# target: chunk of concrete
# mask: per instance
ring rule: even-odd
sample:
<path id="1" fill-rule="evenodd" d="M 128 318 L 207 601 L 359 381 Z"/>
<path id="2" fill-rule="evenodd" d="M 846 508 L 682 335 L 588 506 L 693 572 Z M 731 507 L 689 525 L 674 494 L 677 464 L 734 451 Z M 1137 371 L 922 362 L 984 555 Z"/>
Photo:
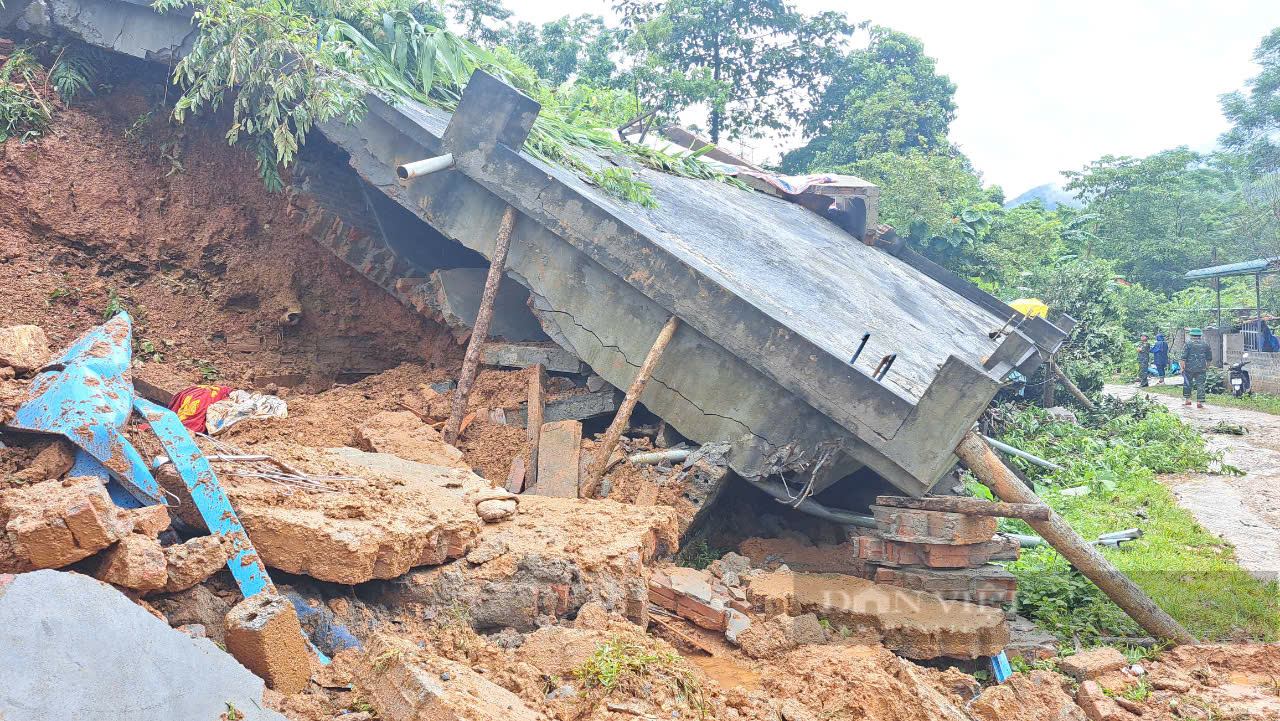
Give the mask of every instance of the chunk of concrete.
<path id="1" fill-rule="evenodd" d="M 579 497 L 579 475 L 581 454 L 582 424 L 575 420 L 543 423 L 538 451 L 537 483 L 534 492 L 538 495 L 575 498 Z"/>
<path id="2" fill-rule="evenodd" d="M 19 325 L 0 328 L 0 366 L 12 367 L 19 375 L 29 373 L 45 365 L 50 357 L 48 337 L 40 327 L 33 325 Z"/>
<path id="3" fill-rule="evenodd" d="M 389 454 L 411 461 L 446 467 L 470 470 L 461 451 L 445 442 L 441 434 L 410 411 L 383 411 L 372 416 L 358 427 L 357 434 L 361 448 L 366 451 Z"/>
<path id="4" fill-rule="evenodd" d="M 811 612 L 793 617 L 787 617 L 786 622 L 786 631 L 788 640 L 795 644 L 819 644 L 825 642 L 824 632 L 818 617 Z"/>
<path id="5" fill-rule="evenodd" d="M 130 533 L 102 554 L 102 562 L 94 575 L 99 580 L 145 593 L 159 590 L 165 587 L 167 580 L 167 568 L 165 554 L 158 541 L 148 536 Z"/>
<path id="6" fill-rule="evenodd" d="M 1086 680 L 1081 685 L 1076 694 L 1076 702 L 1090 721 L 1127 721 L 1135 717 L 1122 709 L 1117 702 L 1106 694 L 1096 681 Z"/>
<path id="7" fill-rule="evenodd" d="M 222 536 L 212 535 L 195 537 L 182 544 L 174 544 L 163 549 L 167 570 L 167 580 L 164 590 L 168 592 L 179 592 L 201 583 L 223 568 L 234 554 L 234 546 Z"/>
<path id="8" fill-rule="evenodd" d="M 206 639 L 196 639 L 171 628 L 113 588 L 84 575 L 46 570 L 0 578 L 0 666 L 0 718 L 28 721 L 96 721 L 100 719 L 128 719 L 132 721 L 172 721 L 176 719 L 215 719 L 232 705 L 249 721 L 285 721 L 285 717 L 263 706 L 263 682 Z"/>
<path id="9" fill-rule="evenodd" d="M 170 526 L 172 522 L 167 506 L 159 505 L 153 505 L 132 510 L 129 514 L 132 519 L 134 532 L 155 538 Z"/>
<path id="10" fill-rule="evenodd" d="M 38 453 L 29 466 L 15 474 L 16 478 L 26 483 L 36 483 L 50 479 L 57 479 L 69 472 L 74 464 L 75 456 L 75 447 L 67 440 L 60 438 L 56 438 Z"/>
<path id="11" fill-rule="evenodd" d="M 943 656 L 973 658 L 998 655 L 1008 643 L 1009 635 L 1003 612 L 998 609 L 945 600 L 929 594 L 876 584 L 864 579 L 838 574 L 807 574 L 778 571 L 749 578 L 747 593 L 754 606 L 763 608 L 767 616 L 815 614 L 835 627 L 843 625 L 858 635 L 870 632 L 879 636 L 885 646 L 908 658 L 925 659 Z"/>
<path id="12" fill-rule="evenodd" d="M 1103 647 L 1078 653 L 1059 660 L 1059 671 L 1081 682 L 1095 679 L 1104 674 L 1123 668 L 1130 664 L 1121 652 L 1111 647 Z"/>
<path id="13" fill-rule="evenodd" d="M 130 532 L 132 525 L 126 513 L 111 501 L 101 480 L 85 476 L 62 482 L 47 482 L 0 491 L 0 519 L 6 519 L 5 528 L 17 567 L 0 570 L 19 571 L 61 567 L 83 559 L 107 547 Z"/>
<path id="14" fill-rule="evenodd" d="M 439 657 L 424 657 L 415 643 L 386 635 L 377 635 L 355 669 L 357 686 L 365 693 L 381 719 L 388 721 L 417 721 L 421 719 L 465 719 L 469 721 L 538 721 L 543 717 L 525 705 L 519 697 L 485 678 L 465 664 Z"/>
<path id="15" fill-rule="evenodd" d="M 434 271 L 428 281 L 414 289 L 409 295 L 411 303 L 421 312 L 430 312 L 452 328 L 474 329 L 488 272 L 488 268 L 455 268 Z M 528 307 L 529 291 L 514 281 L 504 278 L 498 287 L 489 328 L 489 335 L 513 342 L 544 341 L 549 338 Z"/>
<path id="16" fill-rule="evenodd" d="M 272 568 L 336 583 L 350 584 L 397 577 L 417 566 L 436 565 L 465 555 L 474 544 L 480 520 L 473 505 L 461 497 L 469 490 L 488 487 L 488 482 L 468 470 L 411 462 L 386 454 L 372 454 L 346 447 L 327 450 L 332 459 L 365 477 L 378 491 L 378 504 L 353 504 L 347 493 L 296 494 L 289 503 L 282 503 L 275 484 L 241 482 L 225 489 L 260 557 Z"/>
<path id="17" fill-rule="evenodd" d="M 308 650 L 294 606 L 283 596 L 266 592 L 261 592 L 236 604 L 226 615 L 226 645 L 229 652 L 243 665 L 266 682 L 267 686 L 281 693 L 292 694 L 305 690 L 310 680 Z"/>
<path id="18" fill-rule="evenodd" d="M 582 363 L 575 355 L 555 345 L 524 345 L 488 343 L 481 348 L 481 363 L 486 365 L 513 368 L 528 368 L 541 362 L 548 372 L 581 373 Z"/>

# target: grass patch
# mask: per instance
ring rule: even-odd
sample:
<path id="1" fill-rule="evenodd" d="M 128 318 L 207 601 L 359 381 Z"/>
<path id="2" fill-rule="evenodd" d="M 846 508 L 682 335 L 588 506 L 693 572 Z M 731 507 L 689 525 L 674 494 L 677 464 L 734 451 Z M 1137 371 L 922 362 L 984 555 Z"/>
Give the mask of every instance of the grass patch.
<path id="1" fill-rule="evenodd" d="M 676 652 L 663 653 L 654 648 L 615 637 L 608 642 L 599 646 L 591 658 L 572 672 L 582 686 L 581 693 L 592 700 L 593 707 L 618 688 L 640 692 L 647 682 L 667 682 L 679 699 L 705 717 L 708 707 L 698 680 Z"/>
<path id="2" fill-rule="evenodd" d="M 1229 394 L 1211 393 L 1206 395 L 1206 403 L 1214 405 L 1252 410 L 1275 415 L 1280 415 L 1280 395 L 1265 393 L 1255 393 L 1251 396 L 1245 396 L 1238 398 Z M 1182 397 L 1182 385 L 1171 386 L 1152 386 L 1142 390 L 1169 396 Z"/>
<path id="3" fill-rule="evenodd" d="M 1204 640 L 1276 639 L 1280 623 L 1280 598 L 1276 584 L 1259 581 L 1236 565 L 1233 547 L 1199 525 L 1189 511 L 1178 507 L 1171 492 L 1156 479 L 1155 473 L 1222 471 L 1221 458 L 1207 450 L 1203 438 L 1154 399 L 1138 396 L 1128 402 L 1105 398 L 1094 413 L 1081 415 L 1082 425 L 1052 422 L 1041 409 L 1003 406 L 992 411 L 997 432 L 1005 442 L 1063 466 L 1063 471 L 1051 472 L 1013 460 L 1035 485 L 1038 494 L 1085 538 L 1133 527 L 1143 528 L 1145 536 L 1118 549 L 1102 548 L 1103 554 L 1194 635 Z M 1019 578 L 1019 609 L 1065 640 L 1077 633 L 1080 637 L 1146 635 L 1093 585 L 1049 547 L 1028 549 L 1008 568 Z M 1003 520 L 1002 530 L 1025 533 L 1032 531 L 1021 521 Z M 1090 486 L 1089 495 L 1069 497 L 1057 491 L 1081 485 Z"/>

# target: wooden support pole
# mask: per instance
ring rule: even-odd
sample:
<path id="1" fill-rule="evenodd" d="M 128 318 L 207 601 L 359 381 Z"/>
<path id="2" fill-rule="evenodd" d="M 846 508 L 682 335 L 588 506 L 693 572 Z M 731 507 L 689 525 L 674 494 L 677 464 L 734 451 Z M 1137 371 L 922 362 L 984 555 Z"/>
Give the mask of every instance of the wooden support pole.
<path id="1" fill-rule="evenodd" d="M 545 401 L 546 373 L 545 365 L 541 363 L 535 363 L 529 381 L 527 411 L 527 437 L 531 445 L 531 451 L 529 469 L 526 473 L 526 487 L 532 487 L 537 485 L 538 454 L 544 415 Z"/>
<path id="2" fill-rule="evenodd" d="M 1042 503 L 1033 504 L 992 502 L 975 498 L 949 496 L 941 497 L 917 498 L 894 496 L 878 496 L 875 505 L 879 506 L 965 514 L 969 515 L 1002 517 L 1044 521 L 1050 519 L 1051 509 Z"/>
<path id="3" fill-rule="evenodd" d="M 1077 400 L 1087 409 L 1090 411 L 1096 410 L 1093 402 L 1084 395 L 1079 389 L 1058 367 L 1055 361 L 1050 361 L 1052 371 Z"/>
<path id="4" fill-rule="evenodd" d="M 606 432 L 603 442 L 590 466 L 581 486 L 581 497 L 590 498 L 594 496 L 611 455 L 618 444 L 621 434 L 628 426 L 632 413 L 647 382 L 679 324 L 679 319 L 675 316 L 671 316 L 663 327 L 637 373 L 623 400 L 615 417 Z"/>
<path id="5" fill-rule="evenodd" d="M 1097 549 L 1083 540 L 1060 516 L 1050 511 L 1049 520 L 1028 520 L 1029 525 L 1153 637 L 1170 640 L 1180 644 L 1197 642 L 1186 629 L 1150 599 L 1133 581 L 1113 567 Z M 999 498 L 1009 503 L 1040 504 L 1038 497 L 1015 476 L 981 437 L 972 431 L 964 436 L 954 451 L 970 471 Z"/>
<path id="6" fill-rule="evenodd" d="M 475 323 L 464 359 L 463 366 L 453 400 L 451 413 L 444 430 L 444 440 L 451 444 L 456 443 L 461 423 L 466 410 L 469 393 L 475 378 L 481 349 L 486 341 L 494 304 L 501 278 L 504 272 L 516 210 L 509 205 L 503 214 Z"/>

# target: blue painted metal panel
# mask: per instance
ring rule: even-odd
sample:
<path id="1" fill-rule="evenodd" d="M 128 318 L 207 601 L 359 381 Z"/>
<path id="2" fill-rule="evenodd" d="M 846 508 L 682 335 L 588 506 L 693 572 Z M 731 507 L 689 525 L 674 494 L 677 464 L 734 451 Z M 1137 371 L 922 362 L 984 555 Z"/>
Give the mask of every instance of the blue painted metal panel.
<path id="1" fill-rule="evenodd" d="M 143 505 L 163 503 L 163 495 L 142 457 L 120 433 L 133 409 L 133 388 L 128 371 L 131 359 L 131 320 L 123 311 L 103 325 L 86 333 L 51 364 L 50 369 L 38 374 L 29 387 L 28 398 L 8 425 L 12 428 L 64 436 L 107 470 L 110 476 Z M 88 458 L 80 461 L 80 471 L 102 477 L 102 470 L 93 466 Z"/>
<path id="2" fill-rule="evenodd" d="M 266 590 L 274 591 L 274 587 L 260 557 L 252 545 L 208 461 L 174 412 L 141 398 L 135 398 L 134 403 L 139 413 L 147 420 L 176 469 L 182 477 L 199 512 L 212 533 L 226 537 L 232 541 L 235 553 L 227 565 L 246 598 Z"/>
<path id="3" fill-rule="evenodd" d="M 989 657 L 993 677 L 996 682 L 1000 683 L 1007 679 L 1011 674 L 1011 668 L 1007 658 L 1006 654 L 1003 650 L 999 655 Z"/>

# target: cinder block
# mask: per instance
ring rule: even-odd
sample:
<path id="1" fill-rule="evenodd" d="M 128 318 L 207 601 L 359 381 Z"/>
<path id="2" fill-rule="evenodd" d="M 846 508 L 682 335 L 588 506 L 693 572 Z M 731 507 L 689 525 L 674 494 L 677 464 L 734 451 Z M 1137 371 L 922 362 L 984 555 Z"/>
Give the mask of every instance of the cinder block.
<path id="1" fill-rule="evenodd" d="M 263 679 L 269 687 L 284 694 L 298 693 L 306 689 L 310 679 L 308 652 L 295 609 L 287 599 L 279 595 L 263 592 L 237 603 L 226 615 L 226 645 L 229 652 L 244 666 Z"/>

